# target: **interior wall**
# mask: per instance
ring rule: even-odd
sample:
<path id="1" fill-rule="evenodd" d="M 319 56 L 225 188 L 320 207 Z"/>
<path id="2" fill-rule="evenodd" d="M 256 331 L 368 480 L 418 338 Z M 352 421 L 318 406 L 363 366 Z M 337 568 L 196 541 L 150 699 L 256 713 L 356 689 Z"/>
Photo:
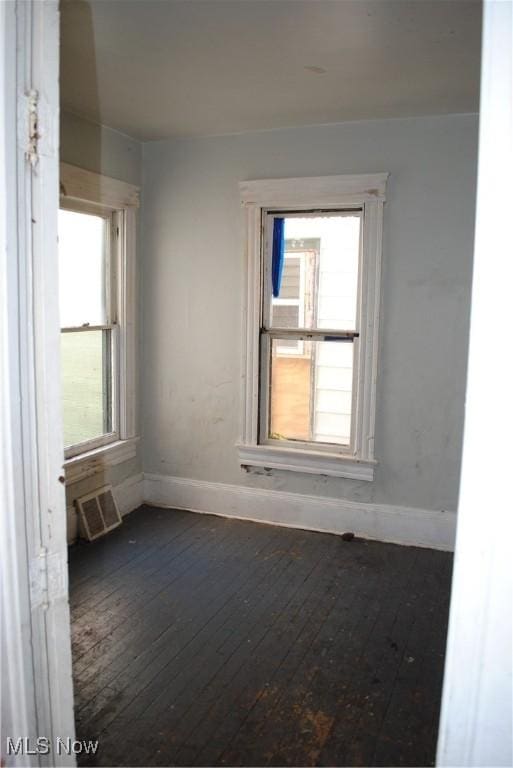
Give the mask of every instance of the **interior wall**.
<path id="1" fill-rule="evenodd" d="M 60 118 L 60 160 L 94 172 L 133 184 L 140 187 L 142 182 L 142 147 L 140 142 L 109 128 L 85 120 L 73 114 L 62 111 Z M 113 466 L 108 466 L 89 477 L 80 480 L 66 487 L 66 499 L 68 514 L 68 541 L 73 541 L 77 531 L 77 517 L 73 505 L 74 499 L 106 484 L 112 484 L 122 512 L 130 507 L 127 492 L 133 478 L 140 478 L 142 468 L 141 447 L 139 443 L 135 458 Z M 140 246 L 140 225 L 137 238 Z M 126 497 L 129 507 L 123 503 Z"/>
<path id="2" fill-rule="evenodd" d="M 370 121 L 212 137 L 154 142 L 143 145 L 143 341 L 142 345 L 144 469 L 146 473 L 380 504 L 432 510 L 456 510 L 460 469 L 472 258 L 477 141 L 477 115 Z M 239 200 L 238 182 L 249 179 L 384 172 L 390 172 L 384 221 L 381 333 L 377 397 L 375 481 L 366 482 L 278 471 L 245 473 L 239 466 L 235 446 L 240 434 L 241 353 L 243 281 L 243 216 Z"/>
<path id="3" fill-rule="evenodd" d="M 142 144 L 136 140 L 108 127 L 91 122 L 66 111 L 60 111 L 60 160 L 79 167 L 139 186 L 142 178 Z"/>

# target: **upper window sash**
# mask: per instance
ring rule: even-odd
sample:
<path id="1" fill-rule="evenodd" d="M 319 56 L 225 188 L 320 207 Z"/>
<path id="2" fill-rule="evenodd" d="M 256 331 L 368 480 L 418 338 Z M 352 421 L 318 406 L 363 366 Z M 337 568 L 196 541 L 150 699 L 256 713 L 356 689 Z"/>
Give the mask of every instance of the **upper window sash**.
<path id="1" fill-rule="evenodd" d="M 97 216 L 103 218 L 106 224 L 105 229 L 104 244 L 102 298 L 103 308 L 101 323 L 84 316 L 83 321 L 77 325 L 67 323 L 61 324 L 61 330 L 66 330 L 88 328 L 92 330 L 112 327 L 117 321 L 117 289 L 118 253 L 119 246 L 117 232 L 119 213 L 98 205 L 92 205 L 83 201 L 70 201 L 61 199 L 60 208 L 67 211 Z"/>
<path id="2" fill-rule="evenodd" d="M 272 324 L 272 305 L 288 302 L 290 300 L 272 297 L 272 237 L 274 218 L 281 218 L 290 219 L 294 218 L 345 217 L 357 217 L 363 220 L 363 208 L 359 207 L 327 210 L 321 209 L 304 211 L 298 210 L 282 210 L 278 211 L 262 209 L 263 248 L 262 259 L 262 269 L 263 289 L 261 293 L 261 323 L 263 329 L 273 331 L 280 330 L 279 326 Z M 316 324 L 311 327 L 298 327 L 298 329 L 309 333 L 317 331 L 326 335 L 343 335 L 357 331 L 356 327 L 335 330 L 331 329 L 325 329 Z M 305 282 L 305 271 L 304 258 L 301 263 L 300 303 Z M 361 222 L 360 227 L 360 249 L 358 269 L 360 272 L 362 259 L 361 252 L 363 235 Z M 359 287 L 357 291 L 359 301 Z M 292 251 L 289 256 L 293 256 Z M 285 329 L 290 331 L 295 329 Z"/>

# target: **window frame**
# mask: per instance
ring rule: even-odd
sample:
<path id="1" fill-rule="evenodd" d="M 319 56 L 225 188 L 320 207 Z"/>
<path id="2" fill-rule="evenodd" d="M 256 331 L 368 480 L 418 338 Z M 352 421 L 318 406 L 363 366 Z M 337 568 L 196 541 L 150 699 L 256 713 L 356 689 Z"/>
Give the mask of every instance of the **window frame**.
<path id="1" fill-rule="evenodd" d="M 237 445 L 240 464 L 245 467 L 264 467 L 372 481 L 375 467 L 374 440 L 380 301 L 383 213 L 388 173 L 248 181 L 239 184 L 241 200 L 246 215 L 245 330 L 243 349 L 243 367 L 241 437 Z M 267 249 L 264 222 L 266 216 L 283 210 L 299 214 L 324 209 L 340 210 L 357 209 L 362 211 L 361 250 L 358 283 L 357 330 L 359 335 L 354 342 L 355 368 L 353 441 L 349 449 L 345 446 L 309 443 L 296 445 L 296 441 L 260 439 L 262 433 L 261 390 L 268 386 L 268 366 L 262 366 L 261 334 L 264 306 L 264 292 Z"/>
<path id="2" fill-rule="evenodd" d="M 117 288 L 119 265 L 121 256 L 117 231 L 119 227 L 119 212 L 109 207 L 84 201 L 61 199 L 59 209 L 96 216 L 106 220 L 106 241 L 105 246 L 106 262 L 105 274 L 108 282 L 105 294 L 106 305 L 105 310 L 105 323 L 83 326 L 61 326 L 60 333 L 72 333 L 101 331 L 110 330 L 111 348 L 111 386 L 112 408 L 111 412 L 112 424 L 112 430 L 91 439 L 65 446 L 65 459 L 72 458 L 119 440 L 119 345 L 118 304 Z"/>
<path id="3" fill-rule="evenodd" d="M 273 327 L 271 320 L 271 303 L 276 301 L 272 296 L 271 274 L 273 221 L 276 216 L 287 218 L 296 217 L 316 218 L 320 211 L 279 211 L 262 209 L 262 226 L 263 234 L 261 259 L 262 263 L 261 272 L 262 276 L 261 295 L 262 304 L 259 334 L 260 340 L 259 430 L 259 444 L 278 447 L 344 455 L 349 457 L 353 452 L 358 376 L 358 346 L 359 342 L 358 321 L 360 296 L 357 297 L 356 321 L 354 329 L 307 328 L 303 326 L 296 329 Z M 292 439 L 277 439 L 270 436 L 270 415 L 272 368 L 272 341 L 286 337 L 300 338 L 303 345 L 305 341 L 324 341 L 326 336 L 332 339 L 326 343 L 353 343 L 353 372 L 352 376 L 351 441 L 349 445 Z M 321 211 L 331 216 L 353 216 L 357 214 L 360 219 L 360 250 L 358 258 L 358 275 L 362 267 L 363 206 L 344 206 L 344 209 L 333 209 Z M 351 341 L 333 340 L 336 336 L 352 337 Z"/>
<path id="4" fill-rule="evenodd" d="M 139 203 L 139 190 L 135 186 L 61 162 L 60 167 L 60 208 L 104 217 L 110 220 L 110 232 L 108 276 L 109 280 L 107 322 L 99 326 L 88 326 L 87 330 L 110 328 L 111 332 L 112 348 L 112 391 L 113 405 L 112 412 L 113 428 L 111 432 L 66 448 L 65 457 L 66 483 L 74 482 L 97 471 L 106 465 L 116 464 L 134 456 L 138 439 L 136 417 L 137 398 L 136 361 L 136 213 Z"/>

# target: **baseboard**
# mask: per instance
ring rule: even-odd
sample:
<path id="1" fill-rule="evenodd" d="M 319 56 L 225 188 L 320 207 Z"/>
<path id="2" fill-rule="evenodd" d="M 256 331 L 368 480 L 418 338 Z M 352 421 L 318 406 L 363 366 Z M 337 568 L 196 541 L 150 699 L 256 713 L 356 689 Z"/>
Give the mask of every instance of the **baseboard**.
<path id="1" fill-rule="evenodd" d="M 145 502 L 155 505 L 296 528 L 339 534 L 350 531 L 363 538 L 450 551 L 454 549 L 456 518 L 455 512 L 382 505 L 279 491 L 209 482 L 152 474 L 138 474 L 127 479 L 113 489 L 121 514 L 125 515 Z M 74 542 L 77 535 L 77 516 L 73 505 L 67 508 L 68 526 L 68 543 Z"/>
<path id="2" fill-rule="evenodd" d="M 113 493 L 115 498 L 121 515 L 124 516 L 138 507 L 143 503 L 143 475 L 140 473 L 128 478 L 119 484 L 113 487 Z M 67 540 L 69 545 L 76 540 L 78 531 L 78 522 L 77 513 L 73 505 L 67 506 Z"/>
<path id="3" fill-rule="evenodd" d="M 143 502 L 143 474 L 140 473 L 127 479 L 112 489 L 119 509 L 122 516 L 127 514 L 140 506 Z"/>
<path id="4" fill-rule="evenodd" d="M 153 505 L 213 514 L 297 528 L 340 534 L 350 530 L 360 537 L 406 545 L 451 551 L 454 549 L 456 518 L 455 512 L 384 505 L 305 495 L 286 492 L 216 483 L 145 473 L 142 494 L 145 502 Z"/>

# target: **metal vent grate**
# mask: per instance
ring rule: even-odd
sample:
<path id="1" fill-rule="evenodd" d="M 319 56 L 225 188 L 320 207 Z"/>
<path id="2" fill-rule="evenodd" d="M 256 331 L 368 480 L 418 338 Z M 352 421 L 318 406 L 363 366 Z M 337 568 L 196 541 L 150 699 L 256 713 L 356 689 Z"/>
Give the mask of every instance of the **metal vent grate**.
<path id="1" fill-rule="evenodd" d="M 87 527 L 88 538 L 92 539 L 104 532 L 105 526 L 96 497 L 83 501 L 82 506 L 82 510 L 83 520 Z"/>
<path id="2" fill-rule="evenodd" d="M 122 522 L 121 517 L 114 498 L 111 485 L 107 485 L 79 498 L 75 501 L 79 513 L 80 535 L 90 541 L 96 539 L 116 527 Z"/>

